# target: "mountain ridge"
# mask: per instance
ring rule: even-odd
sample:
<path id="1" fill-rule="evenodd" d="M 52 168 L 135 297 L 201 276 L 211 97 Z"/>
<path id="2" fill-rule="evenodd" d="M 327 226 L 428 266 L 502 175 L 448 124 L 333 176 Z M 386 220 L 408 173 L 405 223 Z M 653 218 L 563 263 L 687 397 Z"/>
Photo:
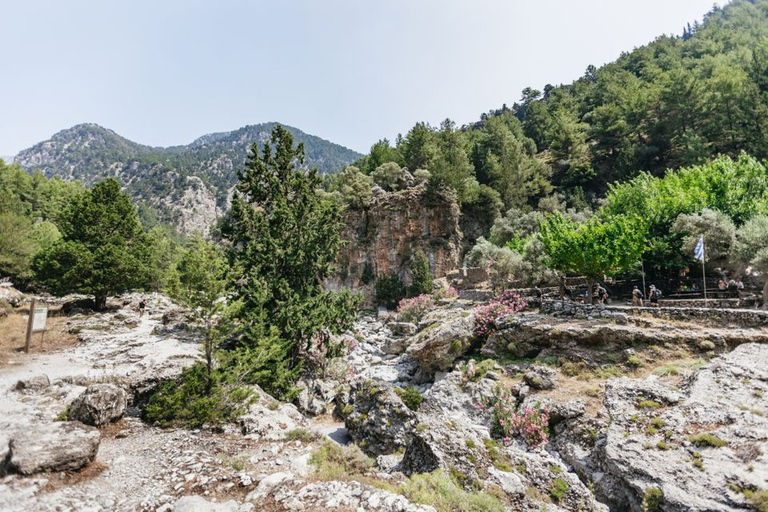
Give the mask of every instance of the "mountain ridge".
<path id="1" fill-rule="evenodd" d="M 68 180 L 80 180 L 88 187 L 107 177 L 119 178 L 127 192 L 145 214 L 176 226 L 182 232 L 206 232 L 226 210 L 233 187 L 237 181 L 237 170 L 243 167 L 247 154 L 254 142 L 263 147 L 277 121 L 246 126 L 227 132 L 214 132 L 200 136 L 187 145 L 160 147 L 149 146 L 132 141 L 110 129 L 94 123 L 81 123 L 55 133 L 48 139 L 18 153 L 13 161 L 29 172 L 38 169 L 48 177 L 58 177 Z M 305 144 L 305 168 L 315 167 L 322 173 L 333 173 L 363 156 L 355 151 L 287 125 L 283 125 L 294 137 L 295 141 Z"/>

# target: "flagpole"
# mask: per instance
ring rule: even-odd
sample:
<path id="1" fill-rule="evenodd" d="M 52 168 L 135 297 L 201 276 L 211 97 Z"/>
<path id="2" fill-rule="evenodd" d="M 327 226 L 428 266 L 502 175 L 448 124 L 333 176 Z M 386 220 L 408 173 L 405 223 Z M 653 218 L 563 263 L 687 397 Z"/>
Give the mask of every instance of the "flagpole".
<path id="1" fill-rule="evenodd" d="M 703 282 L 704 294 L 705 304 L 705 308 L 708 308 L 706 281 L 705 267 L 704 260 L 703 258 L 702 260 L 702 264 Z"/>
<path id="2" fill-rule="evenodd" d="M 704 242 L 703 235 L 700 235 L 699 240 L 694 251 L 694 257 L 702 262 L 703 286 L 704 290 L 705 308 L 707 308 L 708 304 L 706 286 L 705 259 L 705 246 Z"/>

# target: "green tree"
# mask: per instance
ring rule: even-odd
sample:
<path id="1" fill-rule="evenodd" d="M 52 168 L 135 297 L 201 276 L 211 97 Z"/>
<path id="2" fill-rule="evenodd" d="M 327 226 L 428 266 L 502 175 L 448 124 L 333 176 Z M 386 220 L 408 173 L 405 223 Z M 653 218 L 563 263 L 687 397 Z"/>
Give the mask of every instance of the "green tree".
<path id="1" fill-rule="evenodd" d="M 745 266 L 752 266 L 756 270 L 765 276 L 768 272 L 768 215 L 758 215 L 746 222 L 737 230 L 736 237 L 736 241 L 733 248 L 733 260 Z M 768 279 L 766 279 L 763 291 L 763 307 L 768 309 Z"/>
<path id="2" fill-rule="evenodd" d="M 413 296 L 432 293 L 434 289 L 434 280 L 430 268 L 429 260 L 424 252 L 420 250 L 414 254 L 410 265 L 411 275 L 411 280 L 410 295 Z"/>
<path id="3" fill-rule="evenodd" d="M 175 266 L 174 279 L 170 291 L 173 298 L 190 308 L 196 324 L 201 331 L 208 376 L 211 380 L 213 365 L 213 351 L 226 335 L 234 335 L 225 321 L 227 282 L 227 272 L 228 268 L 222 249 L 218 246 L 203 239 L 199 234 L 189 241 L 189 245 Z"/>
<path id="4" fill-rule="evenodd" d="M 680 214 L 671 228 L 673 232 L 684 235 L 682 247 L 683 253 L 687 255 L 690 261 L 700 236 L 703 236 L 706 249 L 705 256 L 708 261 L 727 257 L 735 239 L 736 227 L 728 216 L 715 210 L 705 209 L 697 214 Z"/>
<path id="5" fill-rule="evenodd" d="M 541 224 L 539 236 L 546 252 L 549 267 L 567 274 L 573 274 L 587 277 L 595 284 L 607 275 L 614 275 L 628 270 L 640 260 L 645 248 L 645 226 L 639 218 L 623 215 L 614 216 L 604 220 L 595 215 L 584 223 L 578 224 L 568 220 L 558 212 L 547 217 Z"/>
<path id="6" fill-rule="evenodd" d="M 237 316 L 244 329 L 240 344 L 249 349 L 269 349 L 270 358 L 260 360 L 252 376 L 265 390 L 278 396 L 291 396 L 293 383 L 307 360 L 306 353 L 314 345 L 328 343 L 330 335 L 339 333 L 350 326 L 358 299 L 348 292 L 324 292 L 322 282 L 329 276 L 342 244 L 340 234 L 343 224 L 339 204 L 323 200 L 314 192 L 320 182 L 316 170 L 303 171 L 304 151 L 302 143 L 294 148 L 292 135 L 279 124 L 272 131 L 269 145 L 265 144 L 260 155 L 257 146 L 253 146 L 239 178 L 230 213 L 222 231 L 229 244 L 229 255 L 234 274 L 235 296 L 243 304 Z"/>
<path id="7" fill-rule="evenodd" d="M 63 238 L 34 257 L 32 266 L 35 276 L 55 294 L 78 293 L 94 294 L 97 310 L 105 309 L 107 297 L 142 285 L 147 282 L 148 270 L 146 262 L 146 241 L 136 211 L 128 196 L 121 192 L 119 182 L 112 177 L 100 182 L 90 190 L 76 197 L 63 212 L 60 227 Z"/>

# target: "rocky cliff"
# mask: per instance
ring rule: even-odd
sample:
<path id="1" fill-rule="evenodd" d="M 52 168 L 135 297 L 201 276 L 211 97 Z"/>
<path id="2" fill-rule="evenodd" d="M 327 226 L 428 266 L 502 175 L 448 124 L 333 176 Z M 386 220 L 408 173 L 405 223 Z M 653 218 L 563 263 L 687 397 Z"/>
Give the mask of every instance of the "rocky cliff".
<path id="1" fill-rule="evenodd" d="M 341 251 L 338 262 L 339 272 L 327 283 L 328 287 L 336 289 L 343 286 L 356 288 L 372 285 L 376 277 L 397 274 L 406 284 L 410 283 L 410 263 L 413 255 L 418 251 L 424 251 L 429 261 L 431 271 L 436 278 L 442 277 L 458 266 L 462 234 L 459 225 L 460 210 L 455 200 L 449 197 L 429 194 L 423 185 L 389 193 L 375 186 L 370 207 L 363 209 L 350 209 L 345 213 L 346 227 L 341 237 L 349 242 Z"/>

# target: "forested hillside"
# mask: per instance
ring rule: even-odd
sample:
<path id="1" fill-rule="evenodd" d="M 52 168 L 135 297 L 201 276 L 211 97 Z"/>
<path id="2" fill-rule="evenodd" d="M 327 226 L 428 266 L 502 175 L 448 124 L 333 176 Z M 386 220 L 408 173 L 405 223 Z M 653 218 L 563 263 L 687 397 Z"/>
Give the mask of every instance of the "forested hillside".
<path id="1" fill-rule="evenodd" d="M 737 156 L 742 150 L 758 158 L 768 157 L 768 0 L 735 0 L 723 8 L 715 7 L 699 22 L 681 28 L 680 36 L 661 36 L 652 43 L 621 55 L 617 60 L 598 69 L 590 65 L 583 76 L 567 85 L 525 89 L 519 102 L 482 115 L 479 122 L 458 129 L 449 119 L 436 128 L 420 122 L 393 144 L 386 140 L 378 142 L 358 165 L 365 174 L 370 174 L 380 165 L 392 160 L 413 170 L 426 168 L 432 175 L 432 183 L 446 183 L 456 189 L 465 209 L 479 200 L 492 203 L 500 198 L 504 208 L 537 208 L 539 200 L 549 197 L 581 210 L 606 192 L 608 183 L 632 178 L 643 170 L 659 176 L 667 169 L 702 163 L 719 154 Z"/>

